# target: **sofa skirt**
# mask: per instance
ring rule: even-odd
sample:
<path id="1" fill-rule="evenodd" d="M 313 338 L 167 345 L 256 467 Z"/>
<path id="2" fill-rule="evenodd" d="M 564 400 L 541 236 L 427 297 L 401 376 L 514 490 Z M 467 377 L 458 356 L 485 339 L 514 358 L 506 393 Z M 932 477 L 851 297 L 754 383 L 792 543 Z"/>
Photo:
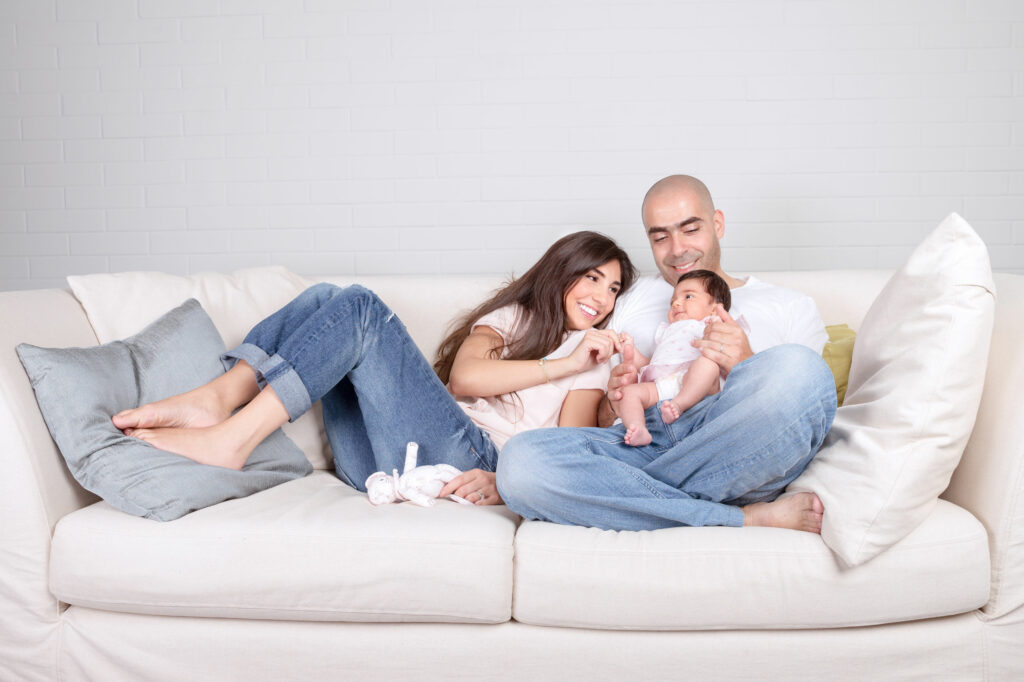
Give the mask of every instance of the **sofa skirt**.
<path id="1" fill-rule="evenodd" d="M 421 680 L 593 680 L 710 678 L 715 679 L 935 679 L 936 670 L 949 679 L 986 679 L 985 624 L 975 613 L 903 624 L 823 630 L 644 632 L 540 627 L 511 622 L 494 625 L 293 622 L 137 615 L 71 607 L 62 616 L 60 678 L 66 682 L 103 679 L 145 679 L 153 682 L 204 679 L 257 681 L 414 679 Z"/>

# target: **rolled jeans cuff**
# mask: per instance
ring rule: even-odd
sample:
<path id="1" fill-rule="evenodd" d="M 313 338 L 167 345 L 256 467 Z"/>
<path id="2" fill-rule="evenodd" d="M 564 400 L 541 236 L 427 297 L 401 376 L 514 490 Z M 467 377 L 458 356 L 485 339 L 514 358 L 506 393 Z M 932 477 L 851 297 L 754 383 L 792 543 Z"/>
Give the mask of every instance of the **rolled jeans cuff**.
<path id="1" fill-rule="evenodd" d="M 745 516 L 741 508 L 729 505 L 725 520 L 720 524 L 724 526 L 735 527 L 743 527 L 745 523 Z"/>
<path id="2" fill-rule="evenodd" d="M 289 416 L 289 421 L 293 421 L 311 408 L 311 401 L 309 393 L 301 379 L 290 363 L 279 355 L 268 356 L 264 350 L 251 343 L 244 343 L 239 346 L 222 354 L 221 360 L 226 371 L 243 359 L 254 371 L 258 385 L 261 390 L 269 384 L 274 390 Z"/>

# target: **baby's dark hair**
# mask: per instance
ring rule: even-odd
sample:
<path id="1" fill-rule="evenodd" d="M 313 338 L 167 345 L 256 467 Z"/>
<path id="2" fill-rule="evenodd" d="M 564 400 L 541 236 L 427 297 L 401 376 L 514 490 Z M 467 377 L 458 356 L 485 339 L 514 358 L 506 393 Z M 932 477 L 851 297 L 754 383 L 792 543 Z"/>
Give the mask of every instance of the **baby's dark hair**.
<path id="1" fill-rule="evenodd" d="M 721 303 L 727 312 L 731 306 L 731 296 L 729 287 L 723 278 L 713 271 L 703 269 L 686 272 L 678 279 L 677 284 L 690 279 L 697 279 L 702 281 L 705 290 L 716 302 Z"/>

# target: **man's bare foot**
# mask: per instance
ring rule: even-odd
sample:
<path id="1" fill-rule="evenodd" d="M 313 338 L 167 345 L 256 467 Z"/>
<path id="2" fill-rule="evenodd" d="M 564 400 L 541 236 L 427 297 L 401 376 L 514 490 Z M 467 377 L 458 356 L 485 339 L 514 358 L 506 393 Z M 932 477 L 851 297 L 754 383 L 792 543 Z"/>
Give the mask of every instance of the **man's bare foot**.
<path id="1" fill-rule="evenodd" d="M 184 456 L 202 464 L 240 470 L 245 463 L 253 448 L 246 449 L 245 442 L 234 435 L 233 430 L 228 428 L 226 422 L 209 427 L 191 428 L 171 428 L 127 429 L 126 434 L 144 441 L 157 448 Z"/>
<path id="2" fill-rule="evenodd" d="M 159 401 L 143 405 L 137 408 L 125 410 L 113 416 L 112 421 L 117 428 L 124 431 L 132 429 L 177 428 L 199 428 L 211 426 L 221 423 L 230 416 L 231 411 L 218 400 L 214 392 L 204 386 L 194 390 Z"/>
<path id="3" fill-rule="evenodd" d="M 628 445 L 636 447 L 647 445 L 652 441 L 652 436 L 643 424 L 630 426 L 627 429 L 624 438 L 624 442 Z"/>
<path id="4" fill-rule="evenodd" d="M 660 406 L 662 419 L 666 425 L 671 424 L 680 417 L 681 413 L 678 407 L 670 400 L 667 400 L 662 402 Z"/>
<path id="5" fill-rule="evenodd" d="M 766 526 L 786 528 L 820 534 L 824 507 L 817 495 L 808 491 L 786 496 L 769 503 L 753 503 L 742 508 L 745 526 Z"/>

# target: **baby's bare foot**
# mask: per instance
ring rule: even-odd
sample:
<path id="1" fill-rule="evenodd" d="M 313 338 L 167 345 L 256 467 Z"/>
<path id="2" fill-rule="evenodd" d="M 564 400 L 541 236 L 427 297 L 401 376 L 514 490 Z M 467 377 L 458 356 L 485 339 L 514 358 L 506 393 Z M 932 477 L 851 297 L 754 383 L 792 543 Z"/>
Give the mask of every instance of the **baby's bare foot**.
<path id="1" fill-rule="evenodd" d="M 636 447 L 647 445 L 652 441 L 652 437 L 644 425 L 634 425 L 627 428 L 624 438 L 624 442 L 628 445 Z"/>
<path id="2" fill-rule="evenodd" d="M 189 392 L 120 412 L 112 417 L 113 424 L 121 430 L 132 429 L 145 429 L 173 427 L 178 428 L 202 428 L 221 423 L 230 416 L 230 411 L 219 402 L 213 394 L 200 388 Z"/>
<path id="3" fill-rule="evenodd" d="M 244 442 L 240 442 L 223 423 L 212 427 L 190 428 L 173 428 L 127 429 L 126 434 L 144 441 L 159 449 L 184 456 L 202 464 L 240 470 L 251 452 L 251 448 L 245 451 Z"/>
<path id="4" fill-rule="evenodd" d="M 744 515 L 744 526 L 770 526 L 817 533 L 821 533 L 822 519 L 824 507 L 817 495 L 808 491 L 782 497 L 770 503 L 753 503 L 742 508 Z"/>
<path id="5" fill-rule="evenodd" d="M 670 400 L 667 400 L 662 402 L 660 406 L 662 418 L 665 424 L 671 424 L 679 418 L 681 414 L 677 406 Z"/>

